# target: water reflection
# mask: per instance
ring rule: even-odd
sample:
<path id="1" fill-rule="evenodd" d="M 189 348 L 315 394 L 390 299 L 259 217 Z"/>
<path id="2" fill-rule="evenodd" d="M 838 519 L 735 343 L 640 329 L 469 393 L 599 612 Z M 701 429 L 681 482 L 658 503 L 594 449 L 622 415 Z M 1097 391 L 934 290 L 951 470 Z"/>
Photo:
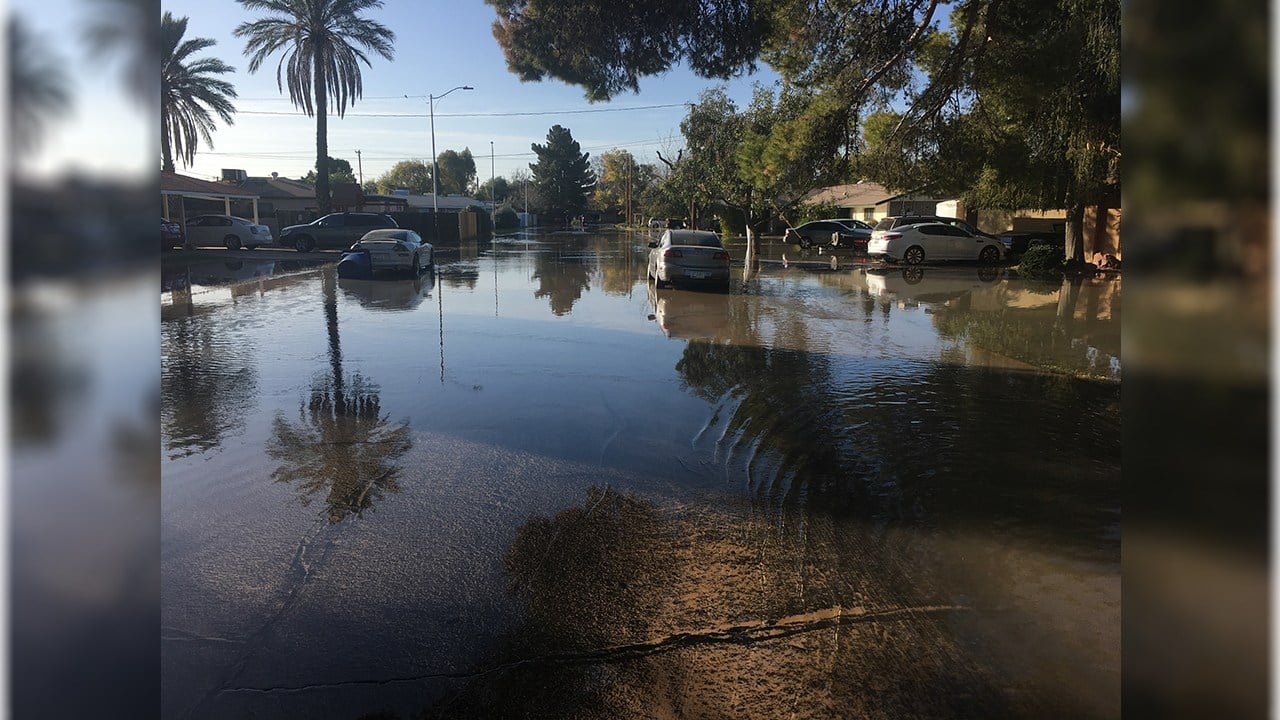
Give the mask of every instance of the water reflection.
<path id="1" fill-rule="evenodd" d="M 296 422 L 291 422 L 278 412 L 272 424 L 272 436 L 266 454 L 280 464 L 272 473 L 272 479 L 295 485 L 304 505 L 309 505 L 314 495 L 323 491 L 327 518 L 332 525 L 351 515 L 359 516 L 385 494 L 399 492 L 401 468 L 397 462 L 412 446 L 408 423 L 392 424 L 381 410 L 380 388 L 358 373 L 349 376 L 344 373 L 338 322 L 335 269 L 330 266 L 321 273 L 325 317 L 329 340 L 329 372 L 316 377 L 311 386 L 308 400 L 299 406 Z"/>
<path id="2" fill-rule="evenodd" d="M 533 297 L 540 299 L 547 298 L 553 315 L 562 316 L 570 313 L 574 305 L 590 287 L 591 266 L 594 258 L 584 252 L 588 244 L 586 236 L 563 235 L 563 240 L 550 251 L 537 254 L 535 258 L 535 267 L 533 278 L 539 282 Z"/>
<path id="3" fill-rule="evenodd" d="M 357 299 L 362 307 L 373 310 L 387 310 L 400 311 L 413 309 L 421 305 L 422 301 L 430 297 L 435 279 L 434 271 L 429 271 L 423 275 L 411 279 L 395 280 L 367 280 L 340 278 L 338 284 L 345 294 Z"/>
<path id="4" fill-rule="evenodd" d="M 161 382 L 161 422 L 166 449 L 175 457 L 209 450 L 220 445 L 227 436 L 242 430 L 249 411 L 256 404 L 258 389 L 256 365 L 253 360 L 254 344 L 236 335 L 233 329 L 217 321 L 216 316 L 202 315 L 193 317 L 181 317 L 162 324 L 162 345 L 164 349 Z"/>
<path id="5" fill-rule="evenodd" d="M 1022 289 L 1003 288 L 1001 295 L 989 297 L 978 293 L 970 303 L 952 303 L 933 316 L 940 336 L 964 341 L 971 348 L 998 354 L 1033 366 L 1091 378 L 1119 380 L 1121 371 L 1120 304 L 1120 279 L 1107 277 L 1090 279 L 1064 278 L 1055 291 L 1033 286 Z"/>
<path id="6" fill-rule="evenodd" d="M 724 337 L 730 323 L 731 297 L 728 293 L 696 292 L 675 289 L 659 290 L 651 283 L 646 283 L 648 298 L 653 311 L 649 318 L 654 319 L 667 337 L 684 339 Z"/>

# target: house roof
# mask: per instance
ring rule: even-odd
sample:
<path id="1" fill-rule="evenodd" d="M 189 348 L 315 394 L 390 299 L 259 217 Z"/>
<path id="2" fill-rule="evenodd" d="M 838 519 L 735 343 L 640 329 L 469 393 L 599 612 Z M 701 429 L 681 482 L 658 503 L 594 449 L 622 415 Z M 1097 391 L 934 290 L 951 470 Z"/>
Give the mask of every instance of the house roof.
<path id="1" fill-rule="evenodd" d="M 317 194 L 314 186 L 304 182 L 280 176 L 273 177 L 261 176 L 246 177 L 239 185 L 242 190 L 255 193 L 265 199 L 291 199 L 314 200 Z"/>
<path id="2" fill-rule="evenodd" d="M 196 197 L 255 199 L 261 196 L 229 183 L 207 181 L 176 173 L 162 171 L 160 181 L 161 195 L 178 195 Z"/>
<path id="3" fill-rule="evenodd" d="M 440 195 L 434 205 L 440 209 L 461 210 L 473 205 L 481 207 L 487 207 L 489 202 L 478 200 L 470 196 L 456 195 Z M 408 202 L 409 207 L 417 209 L 429 209 L 433 207 L 433 196 L 429 194 L 403 196 Z"/>
<path id="4" fill-rule="evenodd" d="M 802 202 L 813 204 L 825 203 L 839 207 L 852 207 L 875 206 L 889 201 L 902 195 L 903 193 L 889 190 L 877 183 L 863 181 L 857 183 L 825 187 L 813 190 L 804 197 Z"/>

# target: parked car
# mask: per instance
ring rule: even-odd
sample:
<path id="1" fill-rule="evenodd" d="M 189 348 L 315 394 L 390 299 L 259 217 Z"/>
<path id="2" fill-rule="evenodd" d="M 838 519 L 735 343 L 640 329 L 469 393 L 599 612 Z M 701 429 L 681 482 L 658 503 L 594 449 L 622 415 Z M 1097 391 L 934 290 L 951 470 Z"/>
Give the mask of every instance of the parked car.
<path id="1" fill-rule="evenodd" d="M 162 217 L 161 224 L 161 250 L 163 251 L 183 247 L 185 243 L 185 237 L 181 223 L 168 220 Z"/>
<path id="2" fill-rule="evenodd" d="M 840 247 L 851 247 L 864 252 L 871 233 L 869 229 L 860 228 L 854 229 L 839 220 L 817 220 L 805 223 L 793 228 L 787 228 L 784 234 L 784 242 L 799 244 L 801 248 L 807 249 L 816 244 L 829 245 Z"/>
<path id="3" fill-rule="evenodd" d="M 1002 257 L 1002 244 L 996 239 L 983 235 L 975 235 L 959 227 L 945 223 L 931 223 L 927 222 L 908 226 L 899 226 L 892 229 L 878 229 L 873 232 L 867 250 L 869 256 L 894 261 L 901 261 L 909 265 L 918 265 L 926 261 L 957 260 L 976 260 L 988 264 L 997 263 Z"/>
<path id="4" fill-rule="evenodd" d="M 653 279 L 655 287 L 679 284 L 714 284 L 728 286 L 730 257 L 715 232 L 697 230 L 671 229 L 664 231 L 659 241 L 649 243 L 648 277 Z"/>
<path id="5" fill-rule="evenodd" d="M 409 229 L 376 229 L 368 232 L 350 247 L 350 252 L 367 251 L 369 256 L 372 273 L 391 271 L 409 272 L 417 276 L 423 269 L 434 267 L 433 245 L 424 242 L 417 232 Z"/>
<path id="6" fill-rule="evenodd" d="M 964 230 L 972 235 L 977 235 L 997 239 L 994 235 L 982 231 L 965 221 L 957 218 L 933 215 L 915 215 L 888 216 L 882 219 L 874 226 L 874 230 L 889 230 L 897 227 L 913 225 L 923 223 L 944 223 Z"/>
<path id="7" fill-rule="evenodd" d="M 1065 248 L 1065 231 L 1056 232 L 1048 231 L 1021 231 L 1004 233 L 997 237 L 1004 245 L 1007 253 L 1018 254 L 1025 252 L 1030 245 L 1043 243 Z"/>
<path id="8" fill-rule="evenodd" d="M 280 234 L 280 245 L 293 247 L 300 252 L 309 252 L 317 248 L 331 248 L 346 249 L 370 231 L 377 229 L 398 229 L 398 224 L 389 216 L 384 214 L 359 212 L 342 212 L 326 215 L 310 223 L 285 227 Z"/>
<path id="9" fill-rule="evenodd" d="M 869 231 L 873 229 L 873 225 L 864 221 L 852 218 L 833 218 L 828 220 L 840 223 L 851 229 L 864 229 Z"/>
<path id="10" fill-rule="evenodd" d="M 237 250 L 243 248 L 251 250 L 261 246 L 273 244 L 273 237 L 269 227 L 237 216 L 209 214 L 195 216 L 186 221 L 185 232 L 187 240 L 190 244 L 200 246 L 221 245 L 230 250 Z"/>

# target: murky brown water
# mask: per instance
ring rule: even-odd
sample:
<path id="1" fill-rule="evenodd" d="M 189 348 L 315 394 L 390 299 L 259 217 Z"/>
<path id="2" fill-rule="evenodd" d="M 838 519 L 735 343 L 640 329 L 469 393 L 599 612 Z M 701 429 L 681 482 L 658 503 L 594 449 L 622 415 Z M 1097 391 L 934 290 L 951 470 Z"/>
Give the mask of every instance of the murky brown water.
<path id="1" fill-rule="evenodd" d="M 163 709 L 167 717 L 355 717 L 378 710 L 407 717 L 1106 717 L 1119 716 L 1120 536 L 1119 279 L 1038 286 L 983 267 L 939 267 L 910 272 L 769 245 L 727 294 L 651 289 L 645 281 L 644 235 L 520 236 L 439 253 L 439 270 L 418 280 L 354 281 L 268 262 L 193 269 L 167 268 L 162 305 L 163 543 Z"/>

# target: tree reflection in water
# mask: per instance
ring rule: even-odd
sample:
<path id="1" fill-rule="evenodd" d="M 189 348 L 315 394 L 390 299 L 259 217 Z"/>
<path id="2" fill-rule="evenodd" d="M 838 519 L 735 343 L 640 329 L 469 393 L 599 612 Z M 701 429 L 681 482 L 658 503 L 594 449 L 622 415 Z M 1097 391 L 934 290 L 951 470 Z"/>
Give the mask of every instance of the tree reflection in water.
<path id="1" fill-rule="evenodd" d="M 574 237 L 565 240 L 554 253 L 548 252 L 535 254 L 535 265 L 534 278 L 540 282 L 534 293 L 536 299 L 548 298 L 553 313 L 557 316 L 562 316 L 571 312 L 573 306 L 582 296 L 584 290 L 589 288 L 591 267 L 584 258 L 585 239 Z"/>
<path id="2" fill-rule="evenodd" d="M 256 400 L 258 390 L 256 368 L 250 357 L 253 351 L 230 327 L 212 325 L 214 316 L 178 317 L 162 324 L 162 341 L 165 352 L 161 381 L 161 420 L 166 448 L 177 457 L 207 450 L 219 446 L 225 436 L 243 428 L 246 416 Z"/>
<path id="3" fill-rule="evenodd" d="M 727 478 L 745 478 L 744 490 L 775 508 L 821 508 L 822 512 L 896 525 L 974 529 L 985 534 L 995 522 L 1002 532 L 1105 561 L 1118 556 L 1119 546 L 1096 541 L 1118 531 L 1119 443 L 1118 386 L 1047 375 L 1016 373 L 937 362 L 865 360 L 834 375 L 831 358 L 819 354 L 769 348 L 690 341 L 676 368 L 689 389 L 714 404 L 723 429 L 717 447 Z"/>
<path id="4" fill-rule="evenodd" d="M 381 412 L 379 388 L 357 373 L 349 377 L 344 374 L 338 326 L 335 272 L 331 266 L 321 276 L 329 344 L 330 372 L 316 378 L 311 387 L 308 401 L 299 407 L 297 424 L 290 423 L 281 413 L 276 416 L 267 450 L 269 456 L 281 464 L 271 475 L 277 481 L 296 485 L 302 502 L 306 506 L 318 492 L 324 491 L 327 516 L 331 524 L 338 523 L 349 515 L 358 516 L 388 492 L 398 492 L 401 468 L 395 463 L 412 445 L 407 423 L 393 426 Z"/>

